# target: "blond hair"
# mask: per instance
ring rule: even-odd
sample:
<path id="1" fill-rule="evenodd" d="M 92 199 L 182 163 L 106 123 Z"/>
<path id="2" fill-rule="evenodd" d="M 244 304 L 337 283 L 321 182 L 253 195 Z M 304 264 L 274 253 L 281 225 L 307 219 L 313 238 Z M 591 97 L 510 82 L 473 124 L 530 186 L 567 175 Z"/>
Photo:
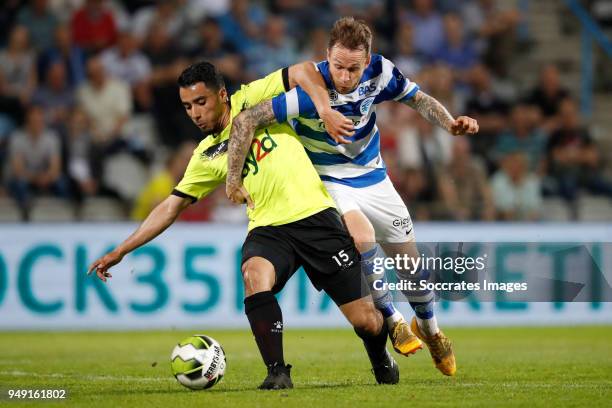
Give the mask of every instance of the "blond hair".
<path id="1" fill-rule="evenodd" d="M 342 46 L 350 50 L 365 50 L 368 55 L 371 49 L 372 33 L 367 24 L 362 20 L 356 20 L 352 17 L 343 17 L 335 22 L 331 30 L 328 47 L 330 49 L 337 44 Z"/>

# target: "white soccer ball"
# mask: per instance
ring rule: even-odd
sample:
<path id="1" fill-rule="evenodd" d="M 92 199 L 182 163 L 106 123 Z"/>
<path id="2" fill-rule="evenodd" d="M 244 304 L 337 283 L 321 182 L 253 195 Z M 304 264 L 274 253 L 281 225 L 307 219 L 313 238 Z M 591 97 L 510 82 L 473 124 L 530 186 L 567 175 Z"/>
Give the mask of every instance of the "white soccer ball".
<path id="1" fill-rule="evenodd" d="M 226 365 L 226 359 L 224 351 L 220 344 L 211 337 L 204 335 L 194 335 L 181 341 L 173 350 L 171 356 L 171 364 L 172 372 L 179 383 L 193 390 L 200 390 L 209 388 L 220 382 L 225 373 Z"/>

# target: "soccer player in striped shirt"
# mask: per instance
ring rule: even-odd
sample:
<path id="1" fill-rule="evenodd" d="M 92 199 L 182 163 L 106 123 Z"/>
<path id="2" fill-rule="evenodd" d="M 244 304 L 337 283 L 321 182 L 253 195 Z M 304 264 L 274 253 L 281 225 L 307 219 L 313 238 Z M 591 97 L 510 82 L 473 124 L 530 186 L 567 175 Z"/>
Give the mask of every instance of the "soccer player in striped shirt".
<path id="1" fill-rule="evenodd" d="M 376 123 L 376 105 L 382 102 L 393 100 L 413 108 L 430 122 L 441 127 L 453 135 L 475 134 L 478 130 L 478 123 L 473 119 L 462 115 L 455 119 L 438 101 L 422 91 L 396 68 L 393 63 L 381 55 L 371 53 L 372 34 L 366 24 L 351 17 L 345 17 L 335 22 L 330 35 L 327 60 L 316 65 L 326 84 L 329 101 L 331 107 L 312 101 L 321 99 L 319 95 L 310 96 L 299 87 L 252 108 L 255 126 L 288 121 L 300 137 L 307 153 L 342 215 L 344 221 L 362 256 L 362 268 L 371 285 L 382 277 L 374 273 L 374 260 L 385 255 L 418 257 L 412 221 L 405 205 L 387 176 L 386 167 L 380 153 L 380 136 Z M 393 347 L 401 354 L 409 355 L 421 348 L 421 341 L 425 342 L 437 368 L 445 375 L 455 375 L 456 365 L 451 342 L 438 327 L 434 311 L 434 293 L 430 291 L 404 291 L 416 315 L 409 326 L 393 305 L 389 291 L 371 290 L 376 304 L 385 318 L 391 333 L 403 341 Z M 429 278 L 429 271 L 421 269 L 402 274 L 401 278 L 416 281 Z M 332 129 L 330 109 L 347 117 L 346 124 Z M 228 185 L 230 199 L 239 186 Z M 253 135 L 235 134 L 237 138 L 248 140 Z M 230 169 L 228 180 L 233 176 Z"/>

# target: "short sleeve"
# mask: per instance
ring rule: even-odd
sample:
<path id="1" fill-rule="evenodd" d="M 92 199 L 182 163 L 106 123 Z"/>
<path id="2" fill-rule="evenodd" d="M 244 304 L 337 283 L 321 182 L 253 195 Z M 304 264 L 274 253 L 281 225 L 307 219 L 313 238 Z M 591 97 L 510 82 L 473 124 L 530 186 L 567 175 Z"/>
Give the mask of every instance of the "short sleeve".
<path id="1" fill-rule="evenodd" d="M 375 103 L 379 103 L 384 101 L 393 100 L 398 101 L 403 103 L 411 99 L 417 92 L 420 89 L 418 85 L 403 75 L 403 73 L 389 60 L 383 57 L 381 58 L 383 82 L 384 87 L 377 97 Z"/>
<path id="2" fill-rule="evenodd" d="M 299 86 L 287 92 L 279 95 L 272 99 L 272 106 L 276 121 L 281 124 L 291 118 L 298 117 L 311 117 L 316 113 L 316 109 L 310 97 Z"/>
<path id="3" fill-rule="evenodd" d="M 194 202 L 204 197 L 210 193 L 223 182 L 223 178 L 218 175 L 212 167 L 208 164 L 208 160 L 200 157 L 200 153 L 195 152 L 189 163 L 182 179 L 174 189 L 172 194 L 184 198 L 191 198 Z"/>
<path id="4" fill-rule="evenodd" d="M 242 86 L 240 90 L 236 93 L 241 95 L 243 109 L 249 108 L 289 90 L 288 68 L 284 68 L 274 72 L 263 78 Z"/>

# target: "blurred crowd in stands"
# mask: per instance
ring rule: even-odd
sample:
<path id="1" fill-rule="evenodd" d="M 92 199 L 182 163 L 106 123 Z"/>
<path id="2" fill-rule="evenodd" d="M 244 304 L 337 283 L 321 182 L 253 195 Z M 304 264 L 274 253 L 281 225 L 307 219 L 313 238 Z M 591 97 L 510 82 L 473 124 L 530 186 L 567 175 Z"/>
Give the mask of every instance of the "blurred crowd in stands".
<path id="1" fill-rule="evenodd" d="M 224 74 L 229 91 L 280 68 L 304 60 L 320 61 L 326 58 L 327 33 L 337 16 L 350 15 L 366 20 L 374 31 L 374 51 L 384 54 L 425 91 L 440 100 L 453 115 L 466 114 L 479 120 L 480 134 L 471 138 L 455 138 L 428 123 L 406 106 L 390 103 L 378 106 L 382 150 L 390 175 L 416 220 L 536 220 L 544 218 L 543 197 L 556 196 L 563 199 L 575 219 L 577 197 L 585 192 L 612 197 L 612 180 L 603 177 L 601 152 L 581 118 L 576 100 L 561 82 L 558 68 L 553 65 L 532 68 L 540 71 L 538 84 L 527 90 L 509 72 L 513 60 L 529 50 L 530 40 L 524 17 L 514 8 L 503 8 L 507 2 L 491 0 L 384 0 L 280 0 L 258 1 L 236 0 L 4 0 L 0 8 L 0 198 L 15 200 L 25 220 L 39 196 L 55 196 L 76 210 L 91 198 L 104 197 L 120 205 L 125 215 L 139 221 L 168 194 L 181 177 L 195 145 L 202 137 L 182 109 L 175 79 L 189 63 L 204 59 L 213 62 Z M 243 221 L 243 210 L 230 204 L 221 189 L 182 215 L 185 220 Z"/>

